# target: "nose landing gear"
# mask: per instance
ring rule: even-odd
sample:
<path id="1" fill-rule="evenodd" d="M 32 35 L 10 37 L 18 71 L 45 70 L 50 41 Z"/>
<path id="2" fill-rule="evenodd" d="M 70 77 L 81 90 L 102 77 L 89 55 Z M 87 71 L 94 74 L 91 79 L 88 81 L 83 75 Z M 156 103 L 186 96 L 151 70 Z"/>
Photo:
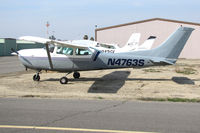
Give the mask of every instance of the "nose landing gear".
<path id="1" fill-rule="evenodd" d="M 39 70 L 33 77 L 33 80 L 36 81 L 40 81 L 39 71 L 40 72 Z"/>

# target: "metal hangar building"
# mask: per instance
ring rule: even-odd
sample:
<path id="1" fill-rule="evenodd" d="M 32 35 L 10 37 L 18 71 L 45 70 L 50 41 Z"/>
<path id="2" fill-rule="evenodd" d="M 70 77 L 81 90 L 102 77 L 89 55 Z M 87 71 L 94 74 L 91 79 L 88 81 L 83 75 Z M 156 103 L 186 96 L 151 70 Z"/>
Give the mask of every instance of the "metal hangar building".
<path id="1" fill-rule="evenodd" d="M 159 45 L 164 41 L 177 29 L 181 26 L 190 27 L 194 28 L 195 29 L 192 33 L 179 57 L 179 58 L 196 59 L 200 59 L 200 23 L 196 23 L 183 21 L 174 20 L 159 18 L 154 18 L 150 19 L 139 21 L 123 24 L 108 27 L 100 28 L 95 29 L 95 40 L 99 42 L 109 43 L 113 43 L 117 44 L 121 47 L 125 45 L 129 38 L 132 33 L 141 33 L 140 44 L 141 44 L 150 36 L 155 36 L 157 37 L 152 47 L 153 48 L 157 47 Z"/>

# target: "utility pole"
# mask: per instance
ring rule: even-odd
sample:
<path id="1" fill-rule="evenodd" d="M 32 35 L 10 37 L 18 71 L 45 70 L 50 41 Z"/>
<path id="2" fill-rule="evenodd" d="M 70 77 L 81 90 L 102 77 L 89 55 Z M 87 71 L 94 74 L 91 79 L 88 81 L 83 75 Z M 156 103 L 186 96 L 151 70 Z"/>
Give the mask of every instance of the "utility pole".
<path id="1" fill-rule="evenodd" d="M 46 38 L 49 38 L 49 32 L 48 28 L 50 25 L 48 21 L 47 20 L 46 27 Z"/>

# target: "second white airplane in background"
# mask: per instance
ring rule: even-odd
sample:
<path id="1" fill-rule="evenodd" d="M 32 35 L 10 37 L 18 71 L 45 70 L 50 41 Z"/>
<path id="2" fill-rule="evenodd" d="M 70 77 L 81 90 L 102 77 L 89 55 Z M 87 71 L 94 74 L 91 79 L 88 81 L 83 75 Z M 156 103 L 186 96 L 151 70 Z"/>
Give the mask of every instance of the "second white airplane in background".
<path id="1" fill-rule="evenodd" d="M 101 43 L 99 42 L 87 40 L 79 40 L 67 41 L 67 43 L 73 44 L 77 44 L 86 45 L 86 46 L 95 48 L 103 52 L 108 53 L 118 53 L 132 51 L 144 50 L 148 50 L 151 49 L 152 46 L 156 38 L 155 36 L 150 36 L 144 43 L 140 45 L 139 43 L 141 34 L 139 33 L 133 33 L 130 37 L 126 44 L 122 47 L 121 48 L 116 44 Z"/>

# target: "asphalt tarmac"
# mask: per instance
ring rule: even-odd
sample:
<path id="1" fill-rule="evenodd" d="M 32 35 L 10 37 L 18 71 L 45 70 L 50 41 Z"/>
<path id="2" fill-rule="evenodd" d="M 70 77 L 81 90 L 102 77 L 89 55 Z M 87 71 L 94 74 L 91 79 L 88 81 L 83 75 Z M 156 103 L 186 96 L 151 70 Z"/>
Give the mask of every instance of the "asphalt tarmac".
<path id="1" fill-rule="evenodd" d="M 155 132 L 168 133 L 199 133 L 200 129 L 200 104 L 196 103 L 179 103 L 157 102 L 145 102 L 123 101 L 90 100 L 78 100 L 56 99 L 16 99 L 0 98 L 0 133 L 33 133 L 37 132 L 38 133 L 50 133 L 56 132 L 67 133 L 82 132 L 86 133 L 93 132 L 107 133 L 111 132 L 118 133 L 125 133 L 129 130 L 129 133 Z"/>
<path id="2" fill-rule="evenodd" d="M 0 74 L 3 74 L 15 72 L 24 71 L 25 69 L 25 67 L 19 62 L 21 61 L 19 61 L 17 56 L 2 56 L 4 57 L 0 57 Z"/>

